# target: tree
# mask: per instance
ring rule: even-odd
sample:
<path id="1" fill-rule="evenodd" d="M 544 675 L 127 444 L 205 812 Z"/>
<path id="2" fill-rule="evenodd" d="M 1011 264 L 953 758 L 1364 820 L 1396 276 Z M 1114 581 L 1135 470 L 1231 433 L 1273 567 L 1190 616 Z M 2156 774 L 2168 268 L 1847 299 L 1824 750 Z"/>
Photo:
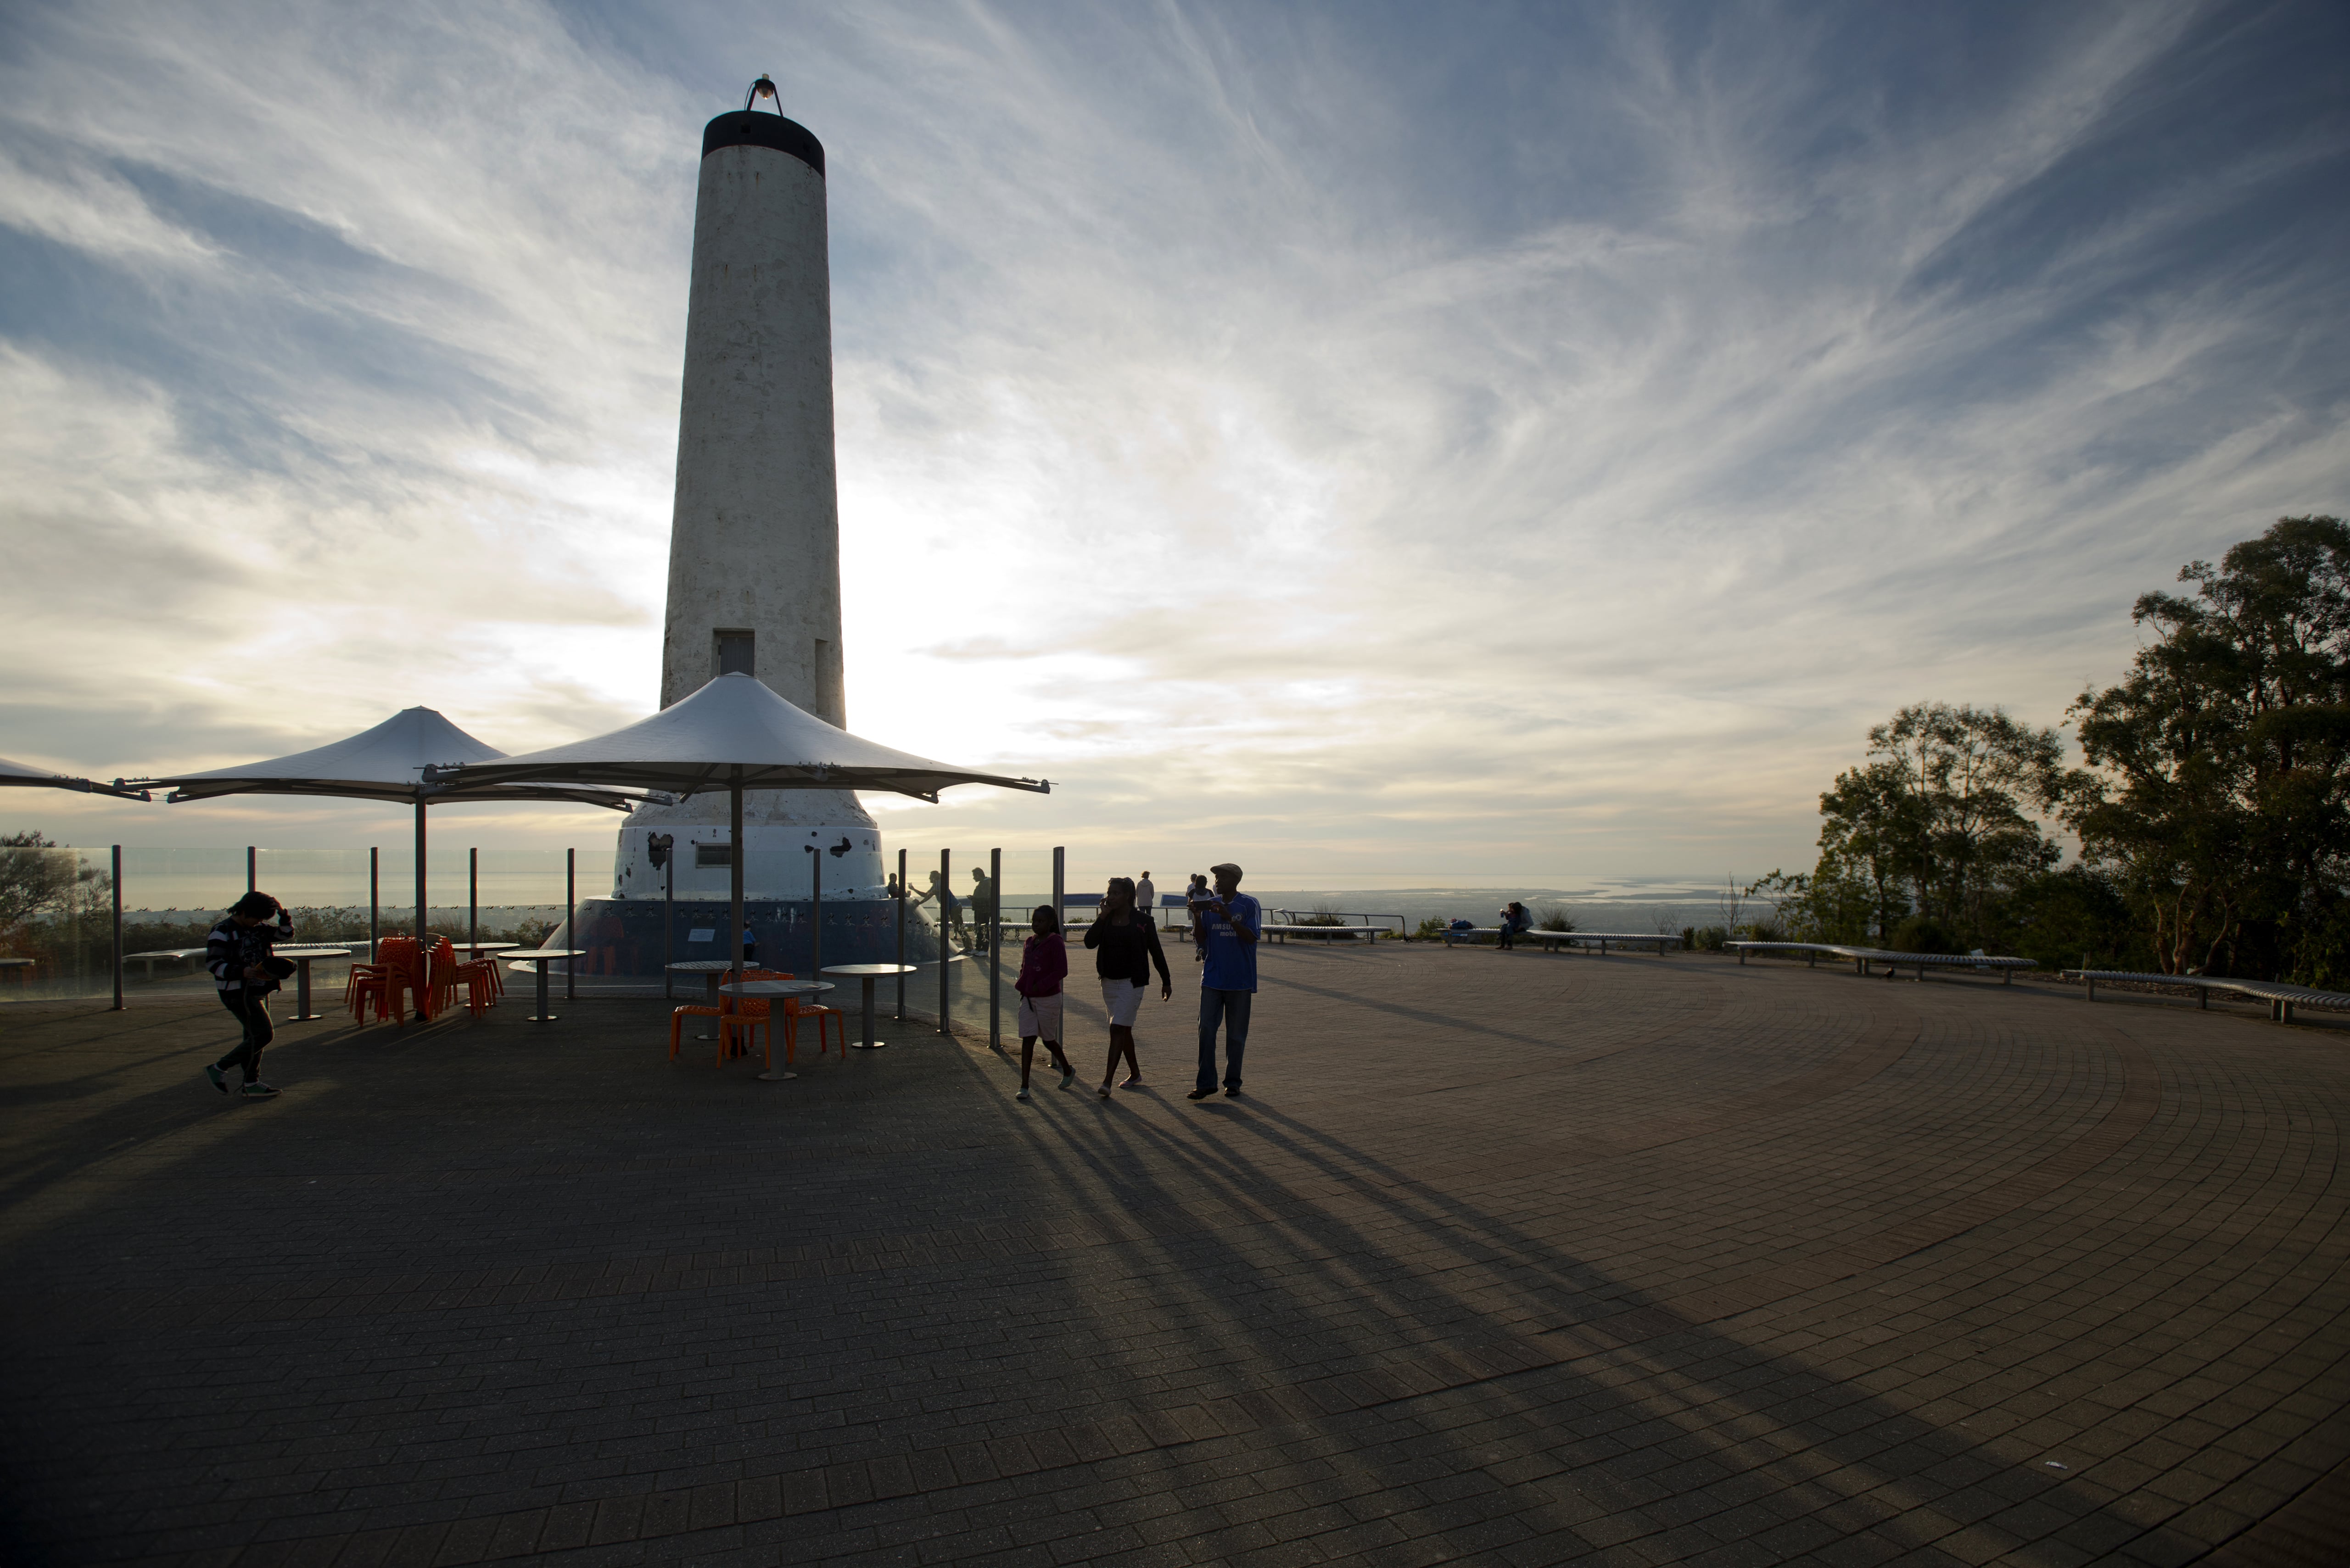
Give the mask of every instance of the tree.
<path id="1" fill-rule="evenodd" d="M 1842 774 L 1821 797 L 1820 861 L 1791 904 L 1814 929 L 1849 927 L 1859 905 L 1861 930 L 1844 933 L 1846 940 L 1889 936 L 1902 917 L 1914 913 L 1979 944 L 2001 927 L 2000 901 L 2012 889 L 2053 867 L 2059 853 L 2026 809 L 2051 801 L 2063 780 L 2061 746 L 2053 730 L 2024 725 L 2000 710 L 1936 703 L 1908 706 L 1869 732 L 1869 762 Z"/>
<path id="2" fill-rule="evenodd" d="M 1813 889 L 1865 888 L 1867 899 L 1860 938 L 1887 934 L 1910 906 L 1904 890 L 1919 867 L 1926 820 L 1924 805 L 1908 786 L 1905 771 L 1886 760 L 1839 774 L 1832 788 L 1820 796 L 1820 812 L 1825 820 L 1819 837 L 1820 859 L 1810 879 Z"/>
<path id="3" fill-rule="evenodd" d="M 2199 560 L 2181 568 L 2178 580 L 2196 585 L 2193 597 L 2148 592 L 2134 606 L 2133 621 L 2155 633 L 2121 684 L 2084 693 L 2072 709 L 2089 765 L 2065 781 L 2064 813 L 2093 862 L 2111 867 L 2147 918 L 2163 971 L 2287 971 L 2305 976 L 2339 971 L 2350 868 L 2350 528 L 2333 516 L 2283 517 L 2259 537 L 2232 545 L 2217 567 Z"/>
<path id="4" fill-rule="evenodd" d="M 62 910 L 76 887 L 100 875 L 92 868 L 79 868 L 77 858 L 36 830 L 0 836 L 0 928 L 16 927 L 39 915 Z"/>

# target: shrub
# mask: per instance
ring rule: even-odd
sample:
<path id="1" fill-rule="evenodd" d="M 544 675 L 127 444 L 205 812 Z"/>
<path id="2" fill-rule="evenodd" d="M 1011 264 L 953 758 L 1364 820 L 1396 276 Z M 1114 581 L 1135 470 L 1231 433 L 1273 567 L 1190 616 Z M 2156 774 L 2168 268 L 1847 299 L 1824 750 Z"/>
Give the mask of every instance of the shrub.
<path id="1" fill-rule="evenodd" d="M 1318 902 L 1311 911 L 1296 916 L 1295 923 L 1307 926 L 1328 927 L 1341 926 L 1347 923 L 1336 906 Z"/>
<path id="2" fill-rule="evenodd" d="M 1889 945 L 1894 951 L 1924 954 L 1952 953 L 1956 949 L 1945 929 L 1929 916 L 1916 915 L 1905 919 L 1895 928 Z"/>
<path id="3" fill-rule="evenodd" d="M 1424 940 L 1442 940 L 1448 929 L 1448 922 L 1443 917 L 1432 916 L 1422 919 L 1413 933 L 1414 938 Z"/>
<path id="4" fill-rule="evenodd" d="M 1684 940 L 1697 950 L 1718 952 L 1724 950 L 1724 945 L 1731 936 L 1728 929 L 1721 926 L 1710 926 L 1684 930 Z"/>
<path id="5" fill-rule="evenodd" d="M 1546 931 L 1565 933 L 1575 930 L 1577 927 L 1568 915 L 1565 906 L 1546 905 L 1534 909 L 1536 929 Z"/>

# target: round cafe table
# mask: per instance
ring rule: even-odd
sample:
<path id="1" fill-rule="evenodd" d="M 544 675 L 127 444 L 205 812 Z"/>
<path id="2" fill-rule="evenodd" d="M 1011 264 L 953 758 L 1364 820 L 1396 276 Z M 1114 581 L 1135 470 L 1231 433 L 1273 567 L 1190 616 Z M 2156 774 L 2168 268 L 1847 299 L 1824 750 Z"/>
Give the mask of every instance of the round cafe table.
<path id="1" fill-rule="evenodd" d="M 456 951 L 467 954 L 476 961 L 485 954 L 497 954 L 525 947 L 524 943 L 510 941 L 463 941 L 452 944 Z"/>
<path id="2" fill-rule="evenodd" d="M 887 1043 L 875 1039 L 875 982 L 879 978 L 916 972 L 920 966 L 889 962 L 886 963 L 863 963 L 825 967 L 820 972 L 824 974 L 857 978 L 862 981 L 863 1027 L 858 1049 L 880 1049 Z"/>
<path id="3" fill-rule="evenodd" d="M 705 1004 L 714 1010 L 719 1006 L 719 991 L 721 977 L 734 970 L 734 964 L 725 960 L 691 960 L 669 962 L 664 969 L 671 973 L 698 974 L 704 978 L 705 985 Z M 692 1037 L 698 1041 L 715 1041 L 716 1033 L 702 1033 Z M 744 969 L 758 967 L 751 962 L 742 965 Z"/>
<path id="4" fill-rule="evenodd" d="M 317 959 L 349 956 L 351 949 L 338 946 L 287 946 L 272 949 L 274 956 L 294 961 L 297 967 L 297 1008 L 292 1021 L 316 1021 L 324 1016 L 312 1012 L 311 961 Z"/>
<path id="5" fill-rule="evenodd" d="M 716 994 L 743 999 L 781 1000 L 817 995 L 837 989 L 828 982 L 802 981 L 751 980 L 714 985 Z M 766 1069 L 758 1075 L 761 1081 L 780 1081 L 796 1078 L 796 1074 L 787 1070 L 777 1072 L 773 1065 L 773 1024 L 769 1025 Z"/>
<path id="6" fill-rule="evenodd" d="M 549 950 L 540 949 L 509 956 L 510 969 L 519 971 L 526 967 L 535 969 L 536 979 L 536 995 L 537 1012 L 525 1021 L 536 1023 L 552 1023 L 557 1018 L 549 1012 L 548 979 L 547 965 L 553 961 L 573 959 L 586 954 L 586 950 Z"/>

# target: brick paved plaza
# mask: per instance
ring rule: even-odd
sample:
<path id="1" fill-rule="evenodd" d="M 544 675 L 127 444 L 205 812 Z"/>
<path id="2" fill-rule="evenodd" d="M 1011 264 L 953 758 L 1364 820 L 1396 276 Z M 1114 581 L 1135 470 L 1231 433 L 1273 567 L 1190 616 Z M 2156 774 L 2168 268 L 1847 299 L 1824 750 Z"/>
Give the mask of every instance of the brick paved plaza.
<path id="1" fill-rule="evenodd" d="M 289 1024 L 270 1063 L 278 1101 L 224 1103 L 197 1075 L 234 1027 L 208 997 L 100 1008 L 4 1007 L 6 1561 L 422 1568 L 528 1556 L 569 1563 L 1838 1563 L 2339 1562 L 2350 1410 L 2342 1130 L 2350 1113 L 2350 1030 L 2273 1025 L 2249 1012 L 1962 979 L 1915 984 L 1699 954 L 1607 960 L 1394 945 L 1357 950 L 1267 950 L 1245 1099 L 1189 1104 L 1189 996 L 1143 1015 L 1148 1093 L 1012 1095 L 1017 1073 L 976 1042 L 895 1023 L 890 1046 L 768 1085 L 702 1053 L 669 1062 L 660 1002 L 582 1000 L 536 1029 L 518 993 L 487 1020 L 400 1029 Z M 1098 1074 L 1106 1033 L 1081 990 L 1071 1001 L 1080 1065 Z"/>

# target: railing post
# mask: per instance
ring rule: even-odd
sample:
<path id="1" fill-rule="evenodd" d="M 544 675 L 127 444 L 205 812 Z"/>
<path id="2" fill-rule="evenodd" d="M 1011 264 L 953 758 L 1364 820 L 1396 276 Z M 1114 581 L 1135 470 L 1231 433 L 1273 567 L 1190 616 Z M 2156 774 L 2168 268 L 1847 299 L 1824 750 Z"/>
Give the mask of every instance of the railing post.
<path id="1" fill-rule="evenodd" d="M 951 896 L 951 849 L 941 849 L 940 877 L 941 891 L 939 919 L 939 997 L 938 1031 L 942 1034 L 951 1036 L 949 1013 L 950 957 L 951 942 L 946 901 Z"/>
<path id="2" fill-rule="evenodd" d="M 898 854 L 897 896 L 895 916 L 895 961 L 900 968 L 895 978 L 896 997 L 894 1017 L 898 1022 L 905 1019 L 906 982 L 905 972 L 908 909 L 910 899 L 907 879 L 909 874 L 908 851 L 901 847 Z"/>
<path id="3" fill-rule="evenodd" d="M 1056 929 L 1065 919 L 1063 906 L 1066 895 L 1065 879 L 1065 846 L 1055 846 L 1053 850 L 1052 895 Z"/>
<path id="4" fill-rule="evenodd" d="M 256 846 L 248 845 L 247 849 L 247 892 L 255 891 L 257 861 Z"/>
<path id="5" fill-rule="evenodd" d="M 375 961 L 380 947 L 380 846 L 369 846 L 369 958 L 370 962 Z"/>
<path id="6" fill-rule="evenodd" d="M 477 944 L 479 940 L 478 923 L 478 847 L 469 847 L 469 905 L 468 935 L 469 942 Z"/>
<path id="7" fill-rule="evenodd" d="M 112 906 L 112 1011 L 124 1011 L 122 892 L 122 846 L 115 845 L 111 849 Z"/>
<path id="8" fill-rule="evenodd" d="M 990 874 L 993 907 L 989 915 L 990 928 L 987 934 L 987 948 L 989 966 L 990 1023 L 989 1041 L 991 1049 L 1001 1050 L 1001 944 L 1003 921 L 1002 851 L 999 847 L 990 850 Z"/>
<path id="9" fill-rule="evenodd" d="M 565 926 L 567 944 L 577 947 L 577 936 L 574 924 L 576 917 L 576 848 L 567 847 L 566 922 Z M 576 1000 L 576 978 L 577 966 L 575 961 L 566 960 L 566 1000 Z"/>

